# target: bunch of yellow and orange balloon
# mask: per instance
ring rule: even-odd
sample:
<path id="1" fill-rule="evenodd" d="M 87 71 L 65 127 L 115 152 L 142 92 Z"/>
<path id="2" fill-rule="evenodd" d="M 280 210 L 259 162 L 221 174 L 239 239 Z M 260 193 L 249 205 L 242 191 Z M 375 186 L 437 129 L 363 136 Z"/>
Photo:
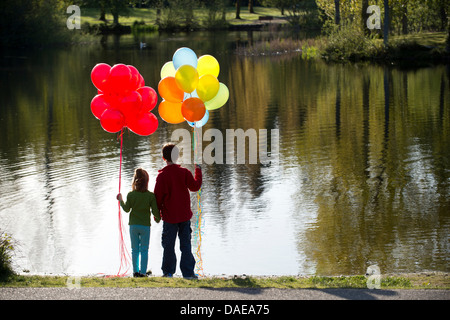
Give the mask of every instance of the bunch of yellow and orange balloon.
<path id="1" fill-rule="evenodd" d="M 183 47 L 176 50 L 171 61 L 165 63 L 161 69 L 161 79 L 158 85 L 158 91 L 163 100 L 159 105 L 158 110 L 160 117 L 165 121 L 172 124 L 181 123 L 186 120 L 191 126 L 201 127 L 209 120 L 209 111 L 217 109 L 221 107 L 228 101 L 229 93 L 227 86 L 218 80 L 220 69 L 218 61 L 212 55 L 203 55 L 198 58 L 194 51 L 187 47 Z"/>

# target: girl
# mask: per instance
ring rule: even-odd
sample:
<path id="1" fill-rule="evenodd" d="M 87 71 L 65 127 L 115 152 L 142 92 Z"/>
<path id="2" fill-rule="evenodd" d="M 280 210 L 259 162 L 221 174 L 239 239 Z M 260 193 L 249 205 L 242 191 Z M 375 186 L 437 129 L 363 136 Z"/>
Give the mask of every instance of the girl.
<path id="1" fill-rule="evenodd" d="M 141 168 L 135 169 L 132 185 L 132 191 L 128 193 L 126 203 L 124 203 L 120 192 L 117 196 L 121 206 L 126 213 L 131 210 L 129 220 L 132 255 L 133 271 L 133 277 L 145 277 L 147 273 L 148 255 L 150 234 L 150 208 L 156 222 L 159 223 L 161 219 L 155 196 L 152 192 L 148 191 L 149 174 Z M 141 259 L 139 265 L 139 254 Z"/>

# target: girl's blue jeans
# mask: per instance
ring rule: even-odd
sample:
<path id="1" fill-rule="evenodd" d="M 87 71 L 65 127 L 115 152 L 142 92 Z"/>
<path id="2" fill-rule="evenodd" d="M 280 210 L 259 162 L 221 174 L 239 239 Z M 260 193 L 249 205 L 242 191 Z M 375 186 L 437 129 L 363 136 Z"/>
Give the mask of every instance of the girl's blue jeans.
<path id="1" fill-rule="evenodd" d="M 181 254 L 180 267 L 183 277 L 191 277 L 195 275 L 194 270 L 196 262 L 191 250 L 191 227 L 189 219 L 188 221 L 174 224 L 168 223 L 164 221 L 162 235 L 163 258 L 162 265 L 162 270 L 164 275 L 173 274 L 175 273 L 177 258 L 176 260 L 175 247 L 175 241 L 178 234 Z"/>
<path id="2" fill-rule="evenodd" d="M 138 272 L 144 274 L 147 272 L 148 257 L 150 234 L 150 226 L 136 225 L 130 225 L 130 232 L 132 255 L 133 273 Z"/>

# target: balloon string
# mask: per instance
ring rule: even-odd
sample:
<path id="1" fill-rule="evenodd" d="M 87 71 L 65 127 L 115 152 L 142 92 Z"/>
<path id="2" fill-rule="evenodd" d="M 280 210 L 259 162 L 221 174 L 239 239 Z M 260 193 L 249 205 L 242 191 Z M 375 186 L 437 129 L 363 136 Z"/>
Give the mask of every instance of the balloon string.
<path id="1" fill-rule="evenodd" d="M 119 249 L 120 265 L 119 270 L 116 276 L 121 277 L 126 275 L 130 267 L 129 261 L 130 257 L 129 253 L 126 247 L 124 236 L 124 227 L 122 219 L 122 214 L 121 210 L 120 201 L 118 201 L 118 216 L 119 238 Z M 124 130 L 122 129 L 118 137 L 118 140 L 120 137 L 120 155 L 119 178 L 119 194 L 121 191 L 121 180 L 122 164 L 122 160 L 123 138 Z M 123 271 L 122 273 L 122 269 L 126 269 Z"/>
<path id="2" fill-rule="evenodd" d="M 197 229 L 196 227 L 198 237 L 197 244 L 197 249 L 196 253 L 198 260 L 197 264 L 196 265 L 196 274 L 199 276 L 204 276 L 203 265 L 202 257 L 201 255 L 201 251 L 202 235 L 203 233 L 201 229 L 202 223 L 202 216 L 201 195 L 201 188 L 197 193 L 197 208 L 198 214 L 197 225 Z"/>
<path id="3" fill-rule="evenodd" d="M 194 235 L 195 240 L 197 244 L 196 257 L 197 257 L 196 270 L 196 276 L 204 276 L 203 267 L 203 263 L 201 254 L 202 230 L 202 215 L 201 192 L 201 187 L 197 193 L 197 217 L 195 225 L 195 229 L 196 231 Z M 195 164 L 197 160 L 197 153 L 199 150 L 199 145 L 200 135 L 199 130 L 195 130 L 195 124 L 194 122 L 193 132 L 194 130 L 193 141 L 194 160 Z"/>

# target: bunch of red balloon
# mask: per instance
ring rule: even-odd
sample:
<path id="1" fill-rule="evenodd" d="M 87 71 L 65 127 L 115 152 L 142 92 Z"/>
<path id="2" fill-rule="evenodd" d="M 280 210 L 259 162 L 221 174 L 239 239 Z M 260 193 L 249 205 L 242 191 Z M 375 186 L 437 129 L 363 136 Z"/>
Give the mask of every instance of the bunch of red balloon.
<path id="1" fill-rule="evenodd" d="M 111 66 L 105 63 L 98 63 L 92 70 L 91 75 L 91 79 L 94 85 L 98 90 L 98 94 L 91 100 L 91 110 L 95 117 L 100 120 L 101 125 L 104 130 L 108 132 L 113 133 L 120 131 L 126 127 L 133 132 L 139 135 L 146 136 L 155 132 L 158 127 L 158 120 L 151 110 L 156 106 L 158 99 L 156 91 L 152 88 L 145 85 L 144 78 L 134 66 L 122 64 L 118 64 Z"/>
<path id="2" fill-rule="evenodd" d="M 171 61 L 165 63 L 161 69 L 161 79 L 158 85 L 158 90 L 160 95 L 163 99 L 158 108 L 159 114 L 163 120 L 169 123 L 175 124 L 186 121 L 192 126 L 201 127 L 209 120 L 209 111 L 222 107 L 227 101 L 229 97 L 229 91 L 225 84 L 219 82 L 217 78 L 219 74 L 220 68 L 219 64 L 213 56 L 209 55 L 204 55 L 198 58 L 194 51 L 185 47 L 177 49 Z"/>

